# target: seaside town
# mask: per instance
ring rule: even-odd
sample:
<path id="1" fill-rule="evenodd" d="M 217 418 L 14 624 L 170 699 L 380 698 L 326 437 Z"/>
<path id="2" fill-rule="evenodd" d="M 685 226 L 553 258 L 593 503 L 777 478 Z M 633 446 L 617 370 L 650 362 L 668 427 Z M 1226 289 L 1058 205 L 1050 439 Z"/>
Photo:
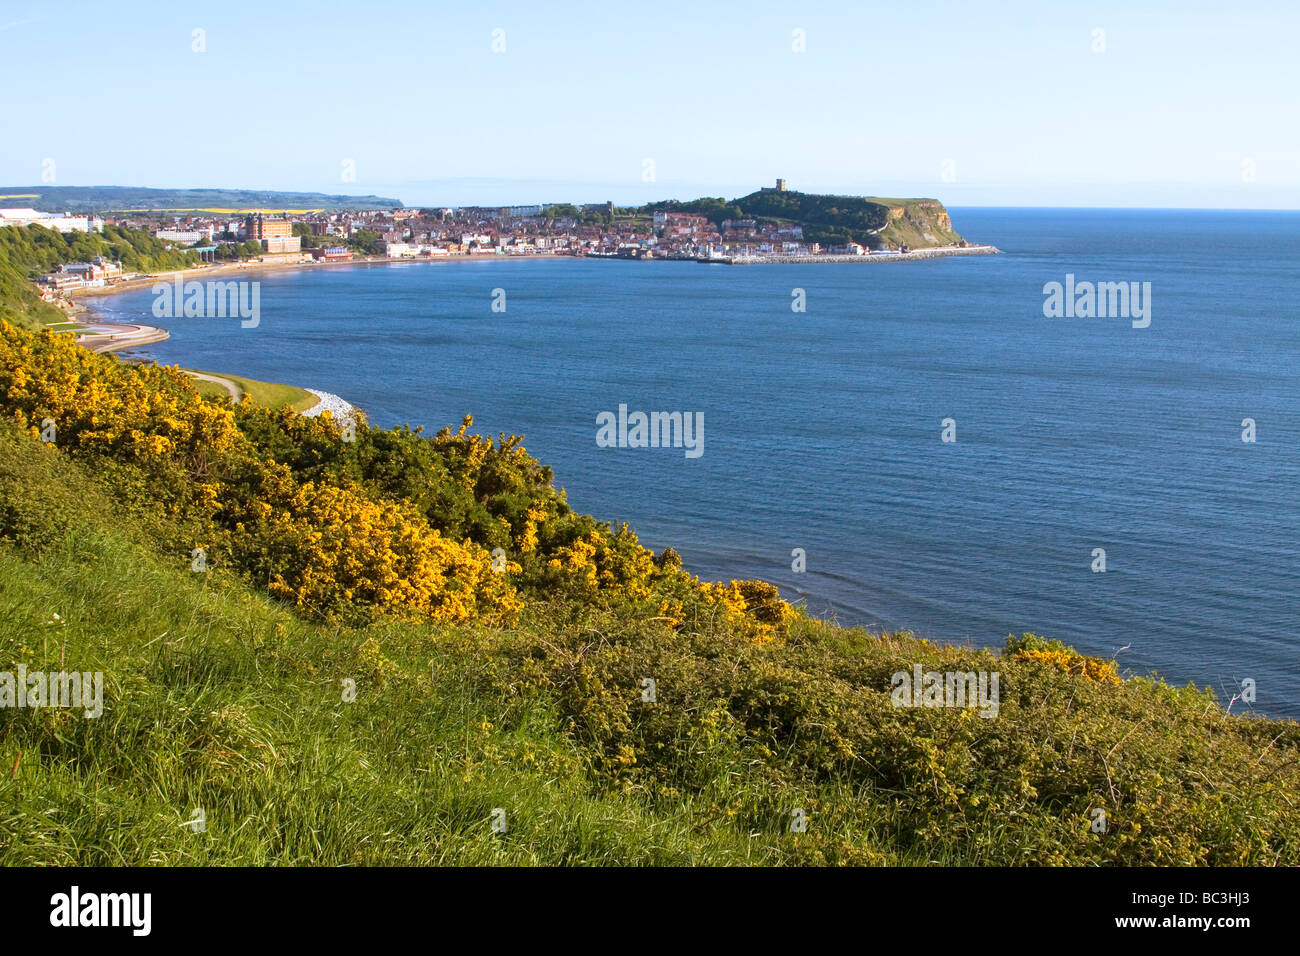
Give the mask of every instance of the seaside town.
<path id="1" fill-rule="evenodd" d="M 64 232 L 102 232 L 106 224 L 148 231 L 171 248 L 196 253 L 201 262 L 276 264 L 446 258 L 468 256 L 568 256 L 611 259 L 676 260 L 723 263 L 831 261 L 985 251 L 992 248 L 967 244 L 912 252 L 907 246 L 875 250 L 854 241 L 827 245 L 807 239 L 802 226 L 751 218 L 724 219 L 716 223 L 707 216 L 662 209 L 647 216 L 631 215 L 608 202 L 578 206 L 564 203 L 498 207 L 355 209 L 332 211 L 276 211 L 163 213 L 156 211 L 99 216 L 44 212 L 29 208 L 0 208 L 0 226 L 37 224 Z M 34 280 L 47 298 L 140 277 L 98 256 L 90 261 L 69 263 Z M 784 179 L 764 191 L 785 192 Z"/>

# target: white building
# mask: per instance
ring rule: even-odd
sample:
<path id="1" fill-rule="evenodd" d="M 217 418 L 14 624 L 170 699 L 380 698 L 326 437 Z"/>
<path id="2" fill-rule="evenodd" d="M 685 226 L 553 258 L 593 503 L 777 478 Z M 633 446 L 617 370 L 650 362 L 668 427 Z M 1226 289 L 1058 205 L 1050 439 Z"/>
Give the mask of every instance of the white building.
<path id="1" fill-rule="evenodd" d="M 211 227 L 201 230 L 157 229 L 154 233 L 155 237 L 161 240 L 178 243 L 193 244 L 203 240 L 211 240 L 213 231 Z"/>
<path id="2" fill-rule="evenodd" d="M 34 223 L 65 233 L 76 231 L 89 232 L 102 232 L 104 223 L 102 218 L 94 216 L 72 216 L 67 213 L 50 213 L 28 208 L 0 208 L 0 226 L 27 226 Z"/>

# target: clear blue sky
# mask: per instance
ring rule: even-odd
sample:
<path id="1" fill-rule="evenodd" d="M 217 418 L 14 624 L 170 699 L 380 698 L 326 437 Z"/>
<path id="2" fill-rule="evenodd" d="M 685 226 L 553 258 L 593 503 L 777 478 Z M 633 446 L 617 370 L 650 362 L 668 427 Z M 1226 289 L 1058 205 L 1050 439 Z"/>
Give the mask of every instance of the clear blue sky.
<path id="1" fill-rule="evenodd" d="M 781 176 L 802 190 L 887 195 L 934 195 L 951 205 L 1039 205 L 1300 208 L 1300 2 L 847 2 L 843 3 L 603 2 L 169 2 L 128 4 L 3 0 L 0 4 L 0 64 L 7 104 L 0 184 L 35 185 L 50 158 L 59 185 L 222 186 L 384 194 L 415 204 L 515 203 L 738 196 Z M 206 53 L 192 52 L 194 29 L 205 30 Z M 505 52 L 494 53 L 492 31 L 505 30 Z M 806 32 L 806 52 L 793 51 L 795 29 Z M 355 183 L 341 179 L 347 159 L 355 161 Z M 642 180 L 645 159 L 654 160 L 655 182 Z M 1105 52 L 1093 52 L 1096 29 L 1105 30 Z"/>

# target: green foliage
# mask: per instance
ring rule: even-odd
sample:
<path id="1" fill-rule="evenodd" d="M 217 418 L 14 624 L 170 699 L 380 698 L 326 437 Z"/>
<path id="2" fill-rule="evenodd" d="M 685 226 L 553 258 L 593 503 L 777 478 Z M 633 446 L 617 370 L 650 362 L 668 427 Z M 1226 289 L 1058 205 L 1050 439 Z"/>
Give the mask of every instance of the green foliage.
<path id="1" fill-rule="evenodd" d="M 373 429 L 362 419 L 346 441 L 336 423 L 258 407 L 203 401 L 183 373 L 95 356 L 52 334 L 0 331 L 0 666 L 105 672 L 105 715 L 92 719 L 66 709 L 0 709 L 0 864 L 627 864 L 1300 865 L 1300 725 L 1228 714 L 1207 690 L 1115 676 L 1110 665 L 1033 634 L 1010 638 L 1002 654 L 838 627 L 794 613 L 765 582 L 698 583 L 671 549 L 652 556 L 630 531 L 572 512 L 548 469 L 505 434 L 494 440 L 460 430 Z M 893 674 L 922 669 L 999 674 L 998 710 L 895 706 Z M 45 446 L 31 430 L 47 414 L 59 423 L 57 446 Z M 206 572 L 191 571 L 191 548 L 215 542 Z M 509 562 L 501 574 L 487 569 L 487 550 L 500 546 Z M 204 835 L 182 826 L 196 806 L 208 815 Z M 493 809 L 507 811 L 508 833 L 491 832 Z M 794 810 L 807 814 L 807 833 L 789 831 Z"/>
<path id="2" fill-rule="evenodd" d="M 728 202 L 721 198 L 706 198 L 687 201 L 669 200 L 649 204 L 642 209 L 643 213 L 651 214 L 657 211 L 706 216 L 716 227 L 724 220 L 744 218 L 744 214 L 738 201 Z"/>
<path id="3" fill-rule="evenodd" d="M 378 233 L 373 230 L 361 229 L 355 231 L 348 241 L 350 248 L 364 255 L 376 256 L 382 254 L 383 250 L 381 245 L 382 241 Z"/>
<path id="4" fill-rule="evenodd" d="M 63 710 L 0 710 L 0 865 L 704 864 L 1293 865 L 1300 861 L 1300 816 L 1290 804 L 1300 777 L 1300 728 L 1290 722 L 1226 716 L 1209 693 L 1142 680 L 1102 686 L 1030 661 L 800 620 L 785 640 L 758 645 L 701 614 L 679 629 L 622 607 L 538 596 L 511 629 L 380 620 L 360 629 L 313 624 L 263 596 L 217 565 L 198 575 L 165 535 L 134 520 L 103 495 L 98 476 L 34 439 L 0 428 L 0 499 L 8 503 L 0 549 L 0 660 L 47 670 L 74 668 L 105 673 L 105 713 L 95 720 Z M 998 670 L 1001 677 L 1000 714 L 892 706 L 890 676 L 917 663 L 934 670 Z M 207 813 L 205 834 L 182 827 L 196 806 Z M 506 810 L 508 832 L 492 833 L 493 809 Z M 795 808 L 807 815 L 807 833 L 789 831 Z M 1089 827 L 1099 808 L 1107 813 L 1106 833 Z M 642 700 L 646 676 L 657 684 L 653 702 Z M 354 681 L 356 701 L 343 701 L 344 680 Z"/>
<path id="5" fill-rule="evenodd" d="M 57 305 L 41 301 L 38 290 L 21 271 L 8 263 L 4 256 L 4 250 L 0 247 L 0 318 L 20 328 L 31 329 L 49 323 L 63 321 L 67 316 Z M 8 230 L 0 229 L 0 235 Z"/>
<path id="6" fill-rule="evenodd" d="M 827 243 L 859 242 L 872 248 L 880 248 L 881 242 L 876 233 L 887 225 L 889 206 L 861 197 L 808 194 L 795 191 L 762 190 L 734 201 L 749 216 L 788 221 L 804 226 L 806 240 Z"/>
<path id="7" fill-rule="evenodd" d="M 83 481 L 53 447 L 21 435 L 9 425 L 0 425 L 0 541 L 11 542 L 31 557 L 38 557 L 55 544 L 62 542 L 86 507 L 105 506 L 108 500 L 94 487 Z M 73 484 L 85 485 L 83 497 L 69 490 L 70 478 Z"/>
<path id="8" fill-rule="evenodd" d="M 314 234 L 309 224 L 302 222 L 294 221 L 292 224 L 292 231 L 293 235 L 299 237 L 301 241 L 301 248 L 305 250 L 317 248 L 327 243 L 325 238 Z"/>
<path id="9" fill-rule="evenodd" d="M 152 272 L 179 269 L 198 264 L 198 253 L 181 250 L 167 250 L 168 243 L 156 238 L 145 231 L 106 225 L 102 234 L 87 232 L 64 233 L 34 224 L 25 227 L 13 226 L 0 227 L 0 261 L 29 278 L 49 272 L 62 263 L 90 260 L 97 255 L 112 261 L 120 261 L 126 271 Z"/>
<path id="10" fill-rule="evenodd" d="M 938 201 L 923 199 L 882 199 L 870 197 L 824 195 L 764 189 L 728 202 L 720 198 L 702 198 L 690 201 L 670 200 L 648 204 L 639 211 L 645 216 L 660 210 L 707 216 L 716 226 L 726 219 L 751 218 L 803 227 L 805 241 L 834 245 L 856 242 L 874 250 L 905 243 L 914 248 L 960 241 L 960 236 L 953 232 L 946 211 Z"/>

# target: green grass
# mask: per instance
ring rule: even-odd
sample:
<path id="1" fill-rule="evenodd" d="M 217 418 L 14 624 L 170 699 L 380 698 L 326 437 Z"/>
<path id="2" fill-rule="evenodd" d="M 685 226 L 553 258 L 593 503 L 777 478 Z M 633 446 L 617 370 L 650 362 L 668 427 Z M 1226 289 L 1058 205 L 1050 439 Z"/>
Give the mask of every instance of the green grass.
<path id="1" fill-rule="evenodd" d="M 1208 693 L 1144 680 L 1098 686 L 1039 664 L 803 619 L 782 643 L 740 645 L 705 622 L 680 630 L 563 600 L 534 602 L 510 630 L 382 619 L 361 629 L 307 622 L 217 565 L 195 574 L 184 530 L 118 500 L 97 470 L 0 425 L 0 669 L 104 671 L 106 712 L 96 720 L 58 709 L 0 709 L 0 865 L 738 864 L 817 863 L 897 864 L 1300 863 L 1300 819 L 1293 802 L 1300 779 L 1300 727 L 1291 722 L 1226 716 Z M 969 712 L 891 708 L 887 675 L 915 661 L 940 670 L 996 668 L 1002 675 L 1001 713 L 990 721 Z M 1111 816 L 1107 835 L 1089 832 L 1089 811 L 1100 806 Z M 655 675 L 659 700 L 649 707 L 639 699 L 640 677 Z M 207 813 L 205 834 L 183 826 L 197 807 Z M 808 832 L 789 832 L 794 808 L 808 812 Z M 505 810 L 507 833 L 492 832 L 493 810 Z M 343 681 L 355 681 L 356 701 L 343 701 Z"/>
<path id="2" fill-rule="evenodd" d="M 47 514 L 39 567 L 7 543 L 0 551 L 0 668 L 103 670 L 107 710 L 98 720 L 58 710 L 0 710 L 0 865 L 267 864 L 740 863 L 762 850 L 728 827 L 700 826 L 686 805 L 672 815 L 652 814 L 632 800 L 590 794 L 583 756 L 541 699 L 524 704 L 482 693 L 483 662 L 465 648 L 439 650 L 446 633 L 412 625 L 386 633 L 385 652 L 398 657 L 397 672 L 384 674 L 364 646 L 372 634 L 333 630 L 305 623 L 217 571 L 196 575 L 185 558 L 163 560 L 137 535 L 109 528 L 92 516 L 112 507 L 98 490 L 43 450 L 27 449 L 28 465 L 71 482 L 68 497 Z M 198 806 L 206 812 L 206 834 L 181 826 Z M 357 682 L 357 700 L 345 704 L 340 690 L 345 676 Z M 505 809 L 507 833 L 492 832 L 493 809 Z"/>

